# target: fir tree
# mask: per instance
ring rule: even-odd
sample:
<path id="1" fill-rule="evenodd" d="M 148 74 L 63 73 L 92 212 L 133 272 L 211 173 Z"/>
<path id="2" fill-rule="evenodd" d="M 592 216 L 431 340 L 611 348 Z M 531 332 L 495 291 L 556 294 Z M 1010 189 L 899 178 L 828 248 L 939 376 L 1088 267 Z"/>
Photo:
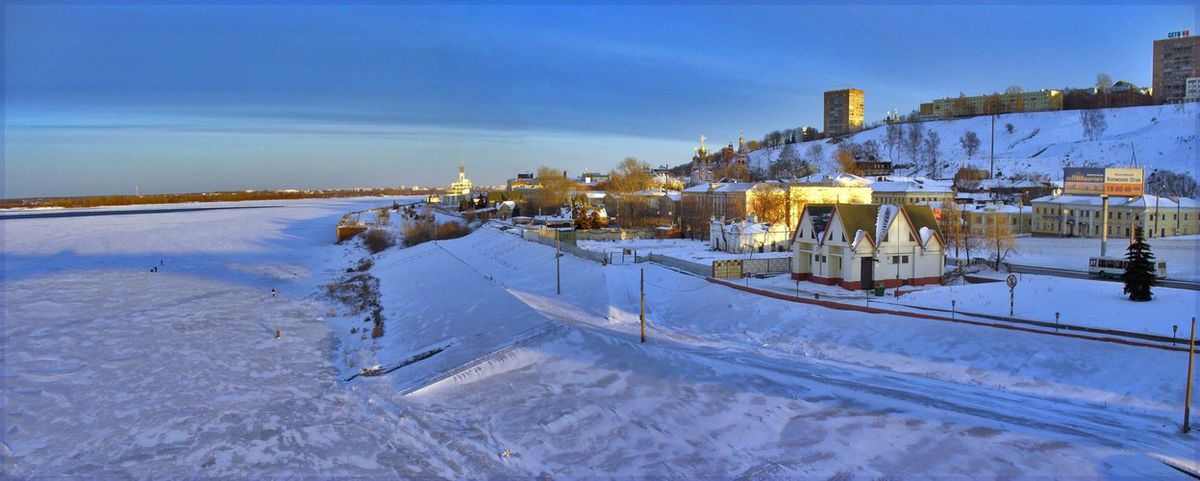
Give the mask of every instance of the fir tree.
<path id="1" fill-rule="evenodd" d="M 1138 228 L 1135 234 L 1135 241 L 1127 248 L 1125 272 L 1122 277 L 1125 284 L 1125 291 L 1133 301 L 1151 301 L 1151 288 L 1155 281 L 1154 257 L 1150 249 L 1150 245 L 1145 242 L 1142 229 Z"/>

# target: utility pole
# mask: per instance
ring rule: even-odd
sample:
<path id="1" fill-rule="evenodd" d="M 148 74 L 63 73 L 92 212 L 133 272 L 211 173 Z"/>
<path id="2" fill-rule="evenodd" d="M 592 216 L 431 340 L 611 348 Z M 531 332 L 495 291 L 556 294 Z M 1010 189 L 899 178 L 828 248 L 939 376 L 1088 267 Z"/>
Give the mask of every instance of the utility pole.
<path id="1" fill-rule="evenodd" d="M 1102 210 L 1101 215 L 1102 219 L 1101 242 L 1100 254 L 1101 258 L 1106 257 L 1108 234 L 1108 195 L 1101 195 L 1102 205 Z"/>
<path id="2" fill-rule="evenodd" d="M 644 268 L 640 268 L 640 312 L 639 316 L 641 331 L 640 343 L 644 343 L 646 339 L 645 326 L 645 309 Z"/>
<path id="3" fill-rule="evenodd" d="M 991 119 L 991 137 L 990 141 L 989 164 L 989 178 L 995 178 L 994 161 L 994 147 L 995 125 L 996 116 L 992 114 Z"/>
<path id="4" fill-rule="evenodd" d="M 560 271 L 561 273 L 561 230 L 556 229 L 556 294 L 561 294 Z"/>
<path id="5" fill-rule="evenodd" d="M 1183 432 L 1186 433 L 1190 431 L 1190 411 L 1192 384 L 1193 360 L 1195 349 L 1195 317 L 1192 317 L 1191 332 L 1190 340 L 1188 346 L 1188 363 L 1186 387 Z"/>

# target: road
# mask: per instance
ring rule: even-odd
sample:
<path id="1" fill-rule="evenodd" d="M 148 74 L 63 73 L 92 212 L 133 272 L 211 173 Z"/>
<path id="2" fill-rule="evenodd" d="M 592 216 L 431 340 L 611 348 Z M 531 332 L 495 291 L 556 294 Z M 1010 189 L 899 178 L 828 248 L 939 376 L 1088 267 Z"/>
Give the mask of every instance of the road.
<path id="1" fill-rule="evenodd" d="M 1054 276 L 1061 277 L 1085 279 L 1092 278 L 1084 271 L 1034 266 L 1011 264 L 1005 264 L 1011 272 Z M 1187 281 L 1172 279 L 1159 279 L 1156 283 L 1157 286 L 1192 290 L 1200 290 L 1200 282 Z M 1121 282 L 1117 277 L 1110 279 L 1103 279 L 1115 282 Z"/>
<path id="2" fill-rule="evenodd" d="M 1120 278 L 1103 279 L 1092 277 L 1085 271 L 1037 266 L 1004 263 L 1008 272 L 1019 273 L 1023 273 L 1081 279 L 1091 279 L 1106 280 L 1114 282 L 1120 282 Z M 1182 289 L 1195 290 L 1200 290 L 1200 282 L 1166 278 L 1168 279 L 1157 279 L 1156 286 Z M 948 258 L 946 262 L 946 267 L 956 267 L 954 260 Z"/>

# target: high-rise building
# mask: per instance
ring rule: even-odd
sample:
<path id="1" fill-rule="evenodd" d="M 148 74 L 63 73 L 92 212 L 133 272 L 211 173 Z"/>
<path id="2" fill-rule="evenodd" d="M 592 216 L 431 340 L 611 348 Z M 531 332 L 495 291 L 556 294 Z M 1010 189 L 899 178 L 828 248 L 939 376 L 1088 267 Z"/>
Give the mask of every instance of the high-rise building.
<path id="1" fill-rule="evenodd" d="M 1200 37 L 1190 36 L 1188 31 L 1171 33 L 1170 38 L 1153 41 L 1153 77 L 1152 90 L 1154 98 L 1161 103 L 1183 99 L 1186 94 L 1186 82 L 1189 77 L 1200 77 Z"/>
<path id="2" fill-rule="evenodd" d="M 864 117 L 864 91 L 856 89 L 843 89 L 841 90 L 828 91 L 824 93 L 824 129 L 827 136 L 835 136 L 858 131 L 862 129 Z"/>

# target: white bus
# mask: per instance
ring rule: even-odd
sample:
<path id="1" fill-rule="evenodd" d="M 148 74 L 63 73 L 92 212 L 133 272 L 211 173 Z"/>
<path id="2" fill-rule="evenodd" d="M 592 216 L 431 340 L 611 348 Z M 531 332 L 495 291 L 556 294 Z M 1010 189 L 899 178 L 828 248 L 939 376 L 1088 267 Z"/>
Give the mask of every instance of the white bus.
<path id="1" fill-rule="evenodd" d="M 1122 276 L 1125 270 L 1126 260 L 1122 258 L 1106 257 L 1089 257 L 1088 272 L 1089 276 L 1105 278 L 1118 278 Z M 1156 277 L 1161 278 L 1166 278 L 1166 261 L 1155 261 L 1156 269 Z"/>

